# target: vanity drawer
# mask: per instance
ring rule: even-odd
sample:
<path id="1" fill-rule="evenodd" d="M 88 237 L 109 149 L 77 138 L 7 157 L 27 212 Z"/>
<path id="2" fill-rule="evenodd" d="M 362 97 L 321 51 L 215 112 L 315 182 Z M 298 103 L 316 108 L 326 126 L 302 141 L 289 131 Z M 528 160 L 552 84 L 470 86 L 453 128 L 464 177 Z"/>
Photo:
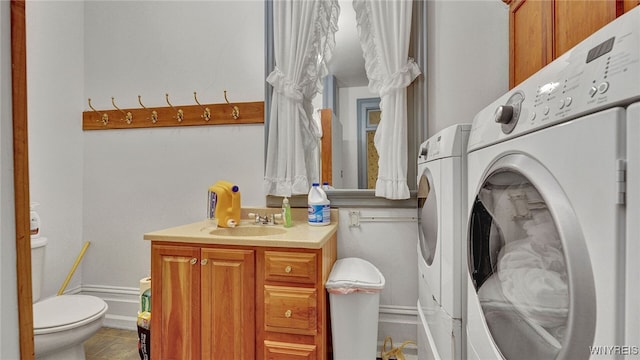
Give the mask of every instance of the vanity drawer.
<path id="1" fill-rule="evenodd" d="M 265 306 L 264 313 L 264 322 L 266 331 L 307 335 L 315 335 L 317 332 L 317 291 L 313 288 L 303 288 L 276 286 L 264 285 Z"/>
<path id="2" fill-rule="evenodd" d="M 264 360 L 310 360 L 317 359 L 316 345 L 311 345 L 288 343 L 265 340 L 264 343 Z"/>
<path id="3" fill-rule="evenodd" d="M 266 281 L 294 282 L 295 283 L 316 284 L 316 274 L 317 266 L 315 253 L 280 252 L 276 251 L 265 251 L 264 272 Z"/>

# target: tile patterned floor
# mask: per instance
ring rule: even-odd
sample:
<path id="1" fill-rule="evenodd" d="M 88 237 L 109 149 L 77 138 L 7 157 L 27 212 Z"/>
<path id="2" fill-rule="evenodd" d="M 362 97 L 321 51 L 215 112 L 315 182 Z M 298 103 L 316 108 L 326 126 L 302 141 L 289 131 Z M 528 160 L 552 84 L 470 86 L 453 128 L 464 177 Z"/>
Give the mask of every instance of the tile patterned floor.
<path id="1" fill-rule="evenodd" d="M 84 343 L 86 356 L 86 360 L 139 360 L 140 358 L 137 347 L 137 332 L 106 327 L 101 329 L 92 337 Z M 406 360 L 416 360 L 418 356 L 406 354 Z"/>
<path id="2" fill-rule="evenodd" d="M 139 360 L 140 358 L 137 347 L 137 332 L 135 331 L 103 327 L 95 335 L 86 341 L 84 345 L 86 356 L 86 360 Z"/>

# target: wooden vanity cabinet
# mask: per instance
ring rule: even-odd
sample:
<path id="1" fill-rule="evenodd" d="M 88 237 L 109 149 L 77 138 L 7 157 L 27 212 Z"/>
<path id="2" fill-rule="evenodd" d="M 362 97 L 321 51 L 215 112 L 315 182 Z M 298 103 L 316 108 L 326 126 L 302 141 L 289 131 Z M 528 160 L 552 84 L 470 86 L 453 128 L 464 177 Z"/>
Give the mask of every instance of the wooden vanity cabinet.
<path id="1" fill-rule="evenodd" d="M 330 351 L 330 336 L 328 295 L 324 286 L 336 258 L 336 234 L 320 249 L 257 248 L 257 254 L 256 313 L 257 340 L 256 359 L 271 360 L 326 360 Z"/>
<path id="2" fill-rule="evenodd" d="M 152 287 L 151 354 L 154 359 L 170 360 L 223 359 L 254 359 L 255 327 L 255 250 L 248 248 L 206 246 L 183 244 L 159 243 L 153 242 L 152 246 L 151 265 Z"/>
<path id="3" fill-rule="evenodd" d="M 197 244 L 152 241 L 151 250 L 152 304 L 151 329 L 151 355 L 154 360 L 198 360 L 213 359 L 326 360 L 330 351 L 329 310 L 327 293 L 324 286 L 336 258 L 336 235 L 335 234 L 319 249 Z"/>
<path id="4" fill-rule="evenodd" d="M 509 84 L 512 88 L 570 49 L 588 36 L 633 7 L 632 0 L 605 0 L 503 0 L 509 7 Z"/>

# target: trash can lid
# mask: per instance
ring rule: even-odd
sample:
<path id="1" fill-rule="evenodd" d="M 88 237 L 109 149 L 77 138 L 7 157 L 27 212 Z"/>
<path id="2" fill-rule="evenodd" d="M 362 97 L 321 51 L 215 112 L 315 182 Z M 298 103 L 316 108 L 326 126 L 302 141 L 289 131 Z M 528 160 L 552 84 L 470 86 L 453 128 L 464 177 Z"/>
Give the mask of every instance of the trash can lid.
<path id="1" fill-rule="evenodd" d="M 353 288 L 368 290 L 383 290 L 385 283 L 385 279 L 382 273 L 371 263 L 363 259 L 353 257 L 340 259 L 335 262 L 325 286 L 328 289 Z"/>

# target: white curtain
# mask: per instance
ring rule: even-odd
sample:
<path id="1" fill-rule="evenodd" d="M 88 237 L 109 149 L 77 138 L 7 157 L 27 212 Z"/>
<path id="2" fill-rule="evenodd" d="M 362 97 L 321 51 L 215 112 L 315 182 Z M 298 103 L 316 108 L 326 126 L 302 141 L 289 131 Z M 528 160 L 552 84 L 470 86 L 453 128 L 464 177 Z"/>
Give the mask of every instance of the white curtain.
<path id="1" fill-rule="evenodd" d="M 369 90 L 380 95 L 381 119 L 374 138 L 374 142 L 379 155 L 379 167 L 375 195 L 391 199 L 406 199 L 410 197 L 407 182 L 407 119 L 406 88 L 421 72 L 417 65 L 408 55 L 412 10 L 412 0 L 354 0 L 353 4 L 356 14 L 359 37 L 364 54 L 366 71 L 369 82 Z"/>
<path id="2" fill-rule="evenodd" d="M 312 118 L 313 108 L 311 101 L 321 89 L 320 79 L 327 74 L 326 64 L 335 45 L 339 7 L 337 0 L 274 0 L 273 8 L 275 70 L 266 79 L 273 87 L 273 93 L 270 117 L 265 175 L 265 188 L 267 195 L 288 196 L 308 193 L 311 183 L 319 181 L 318 156 L 319 152 L 318 145 L 319 130 Z"/>

